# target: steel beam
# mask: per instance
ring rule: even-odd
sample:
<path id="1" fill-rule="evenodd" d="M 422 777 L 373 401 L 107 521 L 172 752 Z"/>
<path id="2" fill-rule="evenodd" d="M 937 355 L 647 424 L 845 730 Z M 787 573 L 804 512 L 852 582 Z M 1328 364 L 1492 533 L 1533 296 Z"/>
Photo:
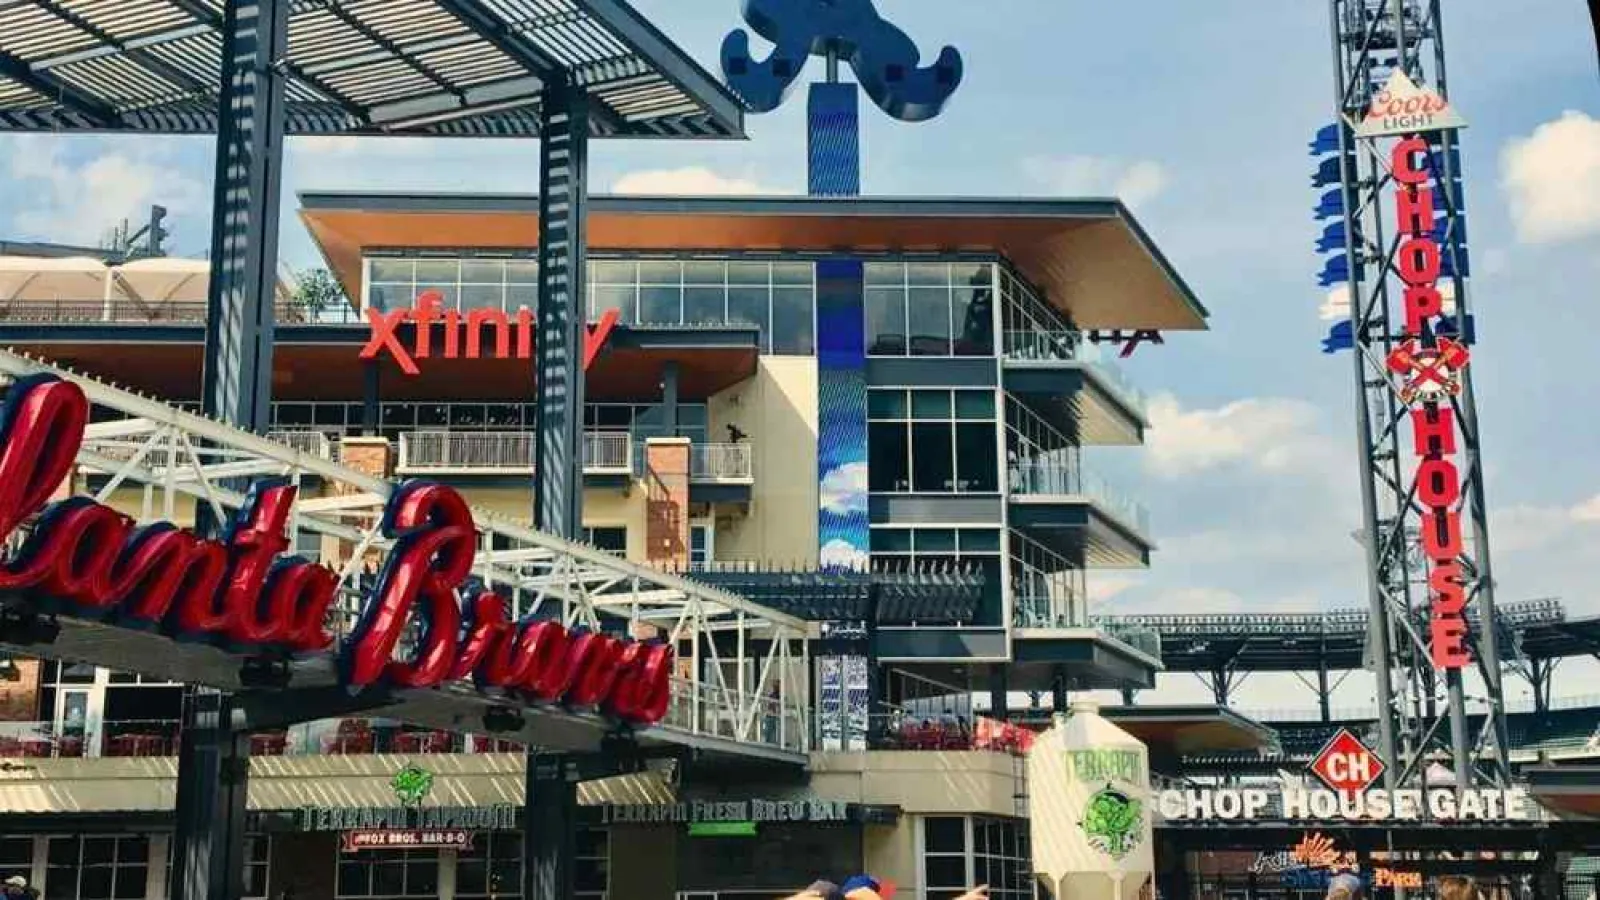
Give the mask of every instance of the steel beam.
<path id="1" fill-rule="evenodd" d="M 0 52 L 0 75 L 5 77 L 47 98 L 54 103 L 81 116 L 94 127 L 108 130 L 124 128 L 125 124 L 117 110 L 99 99 L 77 90 L 54 76 L 45 72 L 33 69 L 27 62 L 8 53 Z"/>
<path id="2" fill-rule="evenodd" d="M 283 149 L 286 77 L 277 65 L 288 53 L 288 3 L 284 0 L 242 0 L 226 4 L 223 28 L 223 68 L 218 124 L 211 249 L 212 272 L 208 295 L 202 399 L 207 416 L 261 434 L 269 425 L 279 209 Z"/>
<path id="3" fill-rule="evenodd" d="M 187 696 L 179 745 L 172 900 L 211 900 L 241 896 L 248 773 L 248 736 L 232 727 L 233 702 L 229 695 L 214 691 L 196 691 Z"/>
<path id="4" fill-rule="evenodd" d="M 543 97 L 540 170 L 539 249 L 540 264 L 535 355 L 537 401 L 534 517 L 535 529 L 572 541 L 581 534 L 581 454 L 583 395 L 581 356 L 586 328 L 584 303 L 587 184 L 588 101 L 580 88 L 563 83 L 546 87 Z"/>
<path id="5" fill-rule="evenodd" d="M 577 821 L 577 774 L 571 760 L 565 755 L 540 754 L 530 751 L 526 761 L 522 878 L 521 895 L 529 900 L 568 900 L 574 893 L 575 828 Z"/>

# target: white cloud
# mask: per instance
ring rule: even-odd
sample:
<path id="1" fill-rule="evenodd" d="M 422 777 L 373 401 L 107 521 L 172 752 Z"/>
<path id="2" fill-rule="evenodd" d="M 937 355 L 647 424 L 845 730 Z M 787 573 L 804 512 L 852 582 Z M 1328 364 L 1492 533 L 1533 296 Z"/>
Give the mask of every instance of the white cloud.
<path id="1" fill-rule="evenodd" d="M 1131 207 L 1140 206 L 1157 196 L 1167 185 L 1167 172 L 1158 162 L 1147 160 L 1126 160 L 1108 157 L 1078 155 L 1062 157 L 1035 157 L 1024 160 L 1023 169 L 1027 176 L 1054 193 L 1071 196 L 1115 196 Z"/>
<path id="2" fill-rule="evenodd" d="M 1558 242 L 1600 232 L 1600 122 L 1581 112 L 1567 111 L 1558 119 L 1539 125 L 1529 137 L 1514 139 L 1503 149 L 1501 162 L 1502 186 L 1506 190 L 1518 238 L 1525 243 Z"/>
<path id="3" fill-rule="evenodd" d="M 611 191 L 618 194 L 645 195 L 744 195 L 780 194 L 789 192 L 762 184 L 750 177 L 727 177 L 704 167 L 685 167 L 673 169 L 643 170 L 622 175 L 613 182 Z"/>
<path id="4" fill-rule="evenodd" d="M 1174 480 L 1218 468 L 1241 465 L 1275 473 L 1328 471 L 1338 458 L 1321 426 L 1326 425 L 1326 412 L 1307 402 L 1298 399 L 1266 397 L 1239 400 L 1215 409 L 1183 410 L 1174 396 L 1160 395 L 1150 402 L 1149 413 L 1152 428 L 1146 450 L 1146 464 L 1157 476 Z"/>
<path id="5" fill-rule="evenodd" d="M 341 135 L 310 135 L 290 138 L 286 146 L 290 152 L 314 156 L 350 156 L 358 154 L 368 158 L 379 156 L 387 157 L 421 155 L 437 150 L 443 142 L 434 138 L 363 136 Z"/>
<path id="6" fill-rule="evenodd" d="M 175 217 L 208 207 L 206 186 L 149 144 L 118 145 L 117 152 L 104 152 L 80 162 L 67 159 L 63 142 L 50 136 L 20 135 L 10 137 L 8 173 L 17 184 L 17 195 L 29 198 L 14 211 L 14 227 L 27 236 L 54 242 L 96 244 L 124 219 L 134 224 L 144 221 L 152 204 L 161 204 Z"/>
<path id="7" fill-rule="evenodd" d="M 870 563 L 870 554 L 853 546 L 842 539 L 834 539 L 823 545 L 819 552 L 819 564 L 821 569 L 840 569 L 852 571 L 867 571 Z"/>
<path id="8" fill-rule="evenodd" d="M 865 461 L 838 466 L 824 475 L 819 484 L 820 505 L 823 510 L 840 515 L 848 515 L 865 511 L 868 506 L 868 468 Z"/>

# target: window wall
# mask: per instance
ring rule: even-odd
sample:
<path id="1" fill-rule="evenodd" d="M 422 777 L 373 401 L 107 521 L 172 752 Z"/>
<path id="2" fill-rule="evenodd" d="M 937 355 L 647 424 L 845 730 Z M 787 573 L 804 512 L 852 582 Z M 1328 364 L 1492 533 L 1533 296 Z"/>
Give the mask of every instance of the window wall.
<path id="1" fill-rule="evenodd" d="M 996 398 L 993 390 L 871 390 L 868 396 L 869 490 L 876 493 L 998 493 L 999 487 Z"/>
<path id="2" fill-rule="evenodd" d="M 754 325 L 760 329 L 763 351 L 776 354 L 809 355 L 814 351 L 814 279 L 812 262 L 729 259 L 660 259 L 591 257 L 588 270 L 590 319 L 595 319 L 606 309 L 618 309 L 622 324 L 677 326 Z M 446 309 L 497 308 L 513 313 L 520 307 L 536 308 L 538 265 L 534 258 L 422 258 L 373 256 L 367 259 L 367 304 L 378 309 L 410 308 L 421 291 L 438 290 Z"/>
<path id="3" fill-rule="evenodd" d="M 992 356 L 995 352 L 994 264 L 987 263 L 939 262 L 874 262 L 865 265 L 865 293 L 867 354 L 883 356 Z"/>
<path id="4" fill-rule="evenodd" d="M 940 816 L 920 819 L 921 837 L 920 856 L 923 896 L 927 900 L 953 900 L 975 885 L 987 885 L 992 900 L 1032 900 L 1034 893 L 1027 821 L 1012 818 Z"/>
<path id="5" fill-rule="evenodd" d="M 870 547 L 873 570 L 884 572 L 907 572 L 924 570 L 929 567 L 956 567 L 981 573 L 984 580 L 982 598 L 976 621 L 964 624 L 984 626 L 999 626 L 1003 607 L 1003 585 L 1001 559 L 1001 540 L 998 528 L 939 528 L 872 525 L 870 536 Z"/>
<path id="6" fill-rule="evenodd" d="M 48 842 L 44 900 L 135 900 L 147 895 L 150 854 L 149 839 L 145 836 L 94 836 L 68 835 L 49 837 Z"/>
<path id="7" fill-rule="evenodd" d="M 439 896 L 440 851 L 436 849 L 409 849 L 403 850 L 363 851 L 340 856 L 335 896 L 352 900 L 397 900 L 401 898 L 416 898 L 420 900 L 433 900 Z"/>

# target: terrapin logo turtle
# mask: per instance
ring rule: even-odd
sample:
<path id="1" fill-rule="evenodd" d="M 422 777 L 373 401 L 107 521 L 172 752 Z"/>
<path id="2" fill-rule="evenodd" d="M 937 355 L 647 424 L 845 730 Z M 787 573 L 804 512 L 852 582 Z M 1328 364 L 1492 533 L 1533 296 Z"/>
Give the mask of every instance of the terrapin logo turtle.
<path id="1" fill-rule="evenodd" d="M 1118 860 L 1127 855 L 1142 839 L 1143 803 L 1108 784 L 1089 798 L 1080 825 L 1092 847 Z"/>
<path id="2" fill-rule="evenodd" d="M 413 765 L 409 765 L 396 773 L 390 782 L 400 803 L 405 806 L 418 806 L 432 790 L 434 777 L 430 772 Z"/>

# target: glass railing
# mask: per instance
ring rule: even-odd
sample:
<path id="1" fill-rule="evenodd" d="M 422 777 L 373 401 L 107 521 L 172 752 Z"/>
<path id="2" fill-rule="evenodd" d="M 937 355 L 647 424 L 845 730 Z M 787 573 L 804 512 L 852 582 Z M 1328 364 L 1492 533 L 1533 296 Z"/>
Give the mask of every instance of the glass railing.
<path id="1" fill-rule="evenodd" d="M 725 482 L 748 483 L 753 480 L 753 446 L 747 443 L 708 443 L 690 445 L 690 480 L 701 482 Z"/>
<path id="2" fill-rule="evenodd" d="M 1075 362 L 1086 366 L 1093 371 L 1112 393 L 1143 417 L 1147 410 L 1147 399 L 1115 361 L 1114 355 L 1082 337 L 1081 332 L 1054 330 L 1005 331 L 1003 345 L 1006 359 L 1019 362 Z"/>
<path id="3" fill-rule="evenodd" d="M 1148 536 L 1150 531 L 1148 510 L 1078 462 L 1036 459 L 1021 459 L 1009 463 L 1009 485 L 1012 493 L 1027 496 L 1074 496 L 1087 498 L 1143 535 Z"/>
<path id="4" fill-rule="evenodd" d="M 289 756 L 521 752 L 521 745 L 491 737 L 420 728 L 381 718 L 345 718 L 304 723 L 284 729 L 264 731 L 250 736 L 250 751 L 253 756 Z M 107 721 L 93 727 L 45 722 L 0 722 L 0 758 L 170 757 L 177 754 L 181 723 L 176 720 Z"/>
<path id="5" fill-rule="evenodd" d="M 101 723 L 96 727 L 40 721 L 28 722 L 0 722 L 0 758 L 158 757 L 175 755 L 177 751 L 178 722 L 170 720 L 120 720 Z"/>

